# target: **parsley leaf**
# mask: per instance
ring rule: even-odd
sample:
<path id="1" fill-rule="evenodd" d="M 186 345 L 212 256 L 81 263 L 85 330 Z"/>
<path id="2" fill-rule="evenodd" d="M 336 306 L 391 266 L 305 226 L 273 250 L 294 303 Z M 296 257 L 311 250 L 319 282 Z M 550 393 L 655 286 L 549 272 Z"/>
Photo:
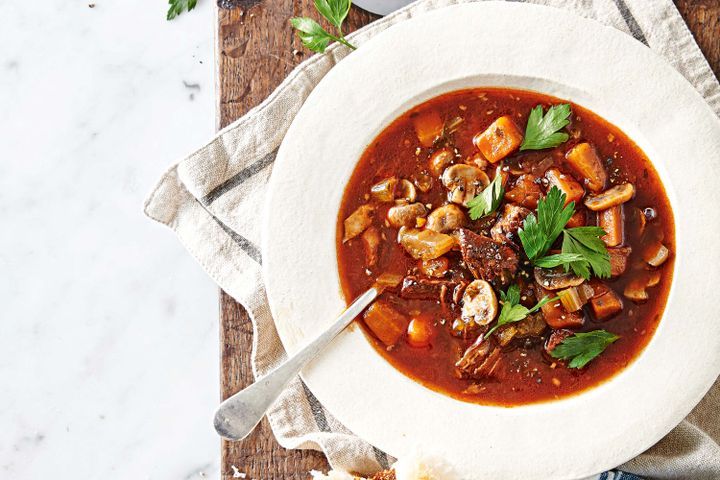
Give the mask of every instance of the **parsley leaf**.
<path id="1" fill-rule="evenodd" d="M 504 189 L 502 185 L 502 180 L 501 175 L 497 174 L 492 182 L 479 194 L 469 201 L 467 205 L 469 209 L 469 216 L 473 221 L 488 215 L 493 212 L 499 207 L 504 195 Z"/>
<path id="2" fill-rule="evenodd" d="M 326 49 L 333 37 L 327 32 L 313 19 L 306 17 L 295 17 L 290 20 L 291 25 L 297 30 L 297 34 L 304 46 L 313 51 L 321 53 Z"/>
<path id="3" fill-rule="evenodd" d="M 338 29 L 340 29 L 342 23 L 347 16 L 350 9 L 351 4 L 350 0 L 314 0 L 315 7 L 319 13 Z"/>
<path id="4" fill-rule="evenodd" d="M 538 221 L 542 228 L 547 238 L 551 240 L 548 249 L 554 241 L 560 234 L 567 223 L 574 213 L 574 201 L 565 206 L 566 196 L 558 187 L 553 186 L 542 201 L 538 203 L 538 207 L 537 211 L 538 217 Z"/>
<path id="5" fill-rule="evenodd" d="M 604 278 L 609 278 L 611 275 L 610 257 L 605 244 L 601 238 L 605 233 L 600 227 L 586 226 L 584 227 L 578 227 L 565 230 L 562 247 L 563 254 L 579 254 L 583 259 L 568 262 L 566 267 L 572 269 L 573 273 L 586 279 L 590 279 L 590 268 L 597 277 Z"/>
<path id="6" fill-rule="evenodd" d="M 533 265 L 543 268 L 553 268 L 562 265 L 566 265 L 572 262 L 581 261 L 584 259 L 583 255 L 575 253 L 561 253 L 543 257 L 535 261 Z"/>
<path id="7" fill-rule="evenodd" d="M 343 22 L 347 16 L 351 5 L 351 0 L 314 0 L 315 7 L 321 15 L 337 29 L 337 35 L 334 35 L 325 30 L 321 25 L 311 18 L 305 17 L 295 17 L 290 19 L 290 23 L 295 29 L 304 46 L 311 50 L 319 53 L 323 53 L 331 41 L 336 41 L 354 50 L 356 47 L 346 40 L 341 27 Z"/>
<path id="8" fill-rule="evenodd" d="M 170 21 L 185 11 L 190 11 L 194 9 L 197 3 L 197 0 L 169 0 L 169 7 L 166 19 Z"/>
<path id="9" fill-rule="evenodd" d="M 495 326 L 490 329 L 484 336 L 487 337 L 500 327 L 507 324 L 520 321 L 527 317 L 528 315 L 537 311 L 544 305 L 549 302 L 557 299 L 557 297 L 551 298 L 548 296 L 543 297 L 535 306 L 530 309 L 520 304 L 520 289 L 517 284 L 513 284 L 508 288 L 507 292 L 500 292 L 502 307 L 498 320 Z"/>
<path id="10" fill-rule="evenodd" d="M 545 197 L 538 202 L 537 216 L 533 213 L 527 216 L 523 223 L 523 227 L 519 229 L 518 234 L 526 254 L 533 263 L 545 255 L 560 234 L 574 212 L 574 201 L 564 207 L 566 196 L 554 185 Z"/>
<path id="11" fill-rule="evenodd" d="M 571 368 L 582 368 L 606 349 L 606 347 L 621 337 L 604 330 L 595 330 L 590 332 L 580 333 L 576 333 L 566 338 L 550 352 L 552 357 L 564 360 L 571 360 L 568 366 Z"/>
<path id="12" fill-rule="evenodd" d="M 556 105 L 551 106 L 543 118 L 543 107 L 539 105 L 532 109 L 529 116 L 525 135 L 520 150 L 538 150 L 555 147 L 568 140 L 569 136 L 567 133 L 558 131 L 566 127 L 570 122 L 569 117 L 571 113 L 571 109 L 569 104 Z"/>
<path id="13" fill-rule="evenodd" d="M 566 271 L 571 270 L 577 275 L 589 280 L 592 271 L 599 278 L 610 278 L 610 259 L 606 246 L 601 238 L 605 233 L 600 227 L 588 226 L 565 229 L 565 226 L 574 213 L 574 201 L 565 206 L 566 195 L 553 186 L 545 197 L 538 202 L 537 214 L 533 213 L 527 216 L 518 232 L 521 243 L 528 258 L 534 265 L 543 268 L 552 268 L 563 265 Z M 563 234 L 562 253 L 553 255 L 545 256 L 550 248 L 561 233 Z"/>

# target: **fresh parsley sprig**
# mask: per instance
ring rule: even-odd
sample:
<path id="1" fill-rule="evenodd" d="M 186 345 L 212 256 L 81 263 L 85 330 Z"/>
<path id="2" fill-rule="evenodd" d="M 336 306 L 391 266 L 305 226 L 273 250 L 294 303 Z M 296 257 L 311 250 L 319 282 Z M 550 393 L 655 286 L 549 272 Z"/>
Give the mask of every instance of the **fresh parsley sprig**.
<path id="1" fill-rule="evenodd" d="M 569 137 L 567 133 L 559 131 L 570 123 L 569 117 L 571 113 L 570 104 L 552 105 L 543 117 L 543 107 L 539 105 L 532 109 L 528 118 L 525 136 L 521 145 L 520 150 L 539 150 L 549 148 L 553 148 L 567 141 Z"/>
<path id="2" fill-rule="evenodd" d="M 523 227 L 517 232 L 527 256 L 533 263 L 546 254 L 560 234 L 567 223 L 574 213 L 574 201 L 565 206 L 566 195 L 560 191 L 557 187 L 553 186 L 544 198 L 538 202 L 537 215 L 533 212 L 524 219 Z"/>
<path id="3" fill-rule="evenodd" d="M 168 21 L 173 19 L 185 11 L 189 11 L 193 10 L 196 6 L 198 0 L 169 0 L 169 7 L 166 18 Z"/>
<path id="4" fill-rule="evenodd" d="M 325 30 L 318 22 L 308 17 L 295 17 L 289 20 L 292 26 L 296 31 L 304 46 L 311 50 L 319 53 L 323 53 L 331 41 L 336 41 L 354 50 L 356 47 L 347 41 L 342 31 L 342 24 L 347 16 L 351 6 L 351 0 L 315 0 L 314 3 L 316 9 L 329 23 L 335 27 L 338 35 L 334 35 Z"/>
<path id="5" fill-rule="evenodd" d="M 580 255 L 582 259 L 569 260 L 566 264 L 566 271 L 568 267 L 572 270 L 574 274 L 586 279 L 590 279 L 590 268 L 598 278 L 610 278 L 611 272 L 610 257 L 605 244 L 601 238 L 606 232 L 601 228 L 593 226 L 583 226 L 564 230 L 562 249 L 563 254 Z"/>
<path id="6" fill-rule="evenodd" d="M 554 268 L 563 265 L 578 261 L 582 261 L 584 257 L 580 254 L 572 253 L 560 253 L 546 256 L 538 259 L 534 263 L 534 265 L 543 268 Z"/>
<path id="7" fill-rule="evenodd" d="M 574 368 L 582 368 L 599 355 L 612 343 L 621 337 L 604 330 L 595 330 L 590 332 L 580 333 L 576 333 L 566 338 L 550 352 L 552 357 L 564 360 L 571 360 L 567 367 Z"/>
<path id="8" fill-rule="evenodd" d="M 487 337 L 500 327 L 507 324 L 521 321 L 529 315 L 539 310 L 544 305 L 552 301 L 557 299 L 557 297 L 552 298 L 545 296 L 533 307 L 529 309 L 520 304 L 520 288 L 516 283 L 507 288 L 507 292 L 500 292 L 502 308 L 496 325 L 489 330 L 484 337 Z"/>
<path id="9" fill-rule="evenodd" d="M 565 206 L 566 195 L 553 185 L 546 197 L 538 202 L 537 215 L 533 213 L 527 216 L 518 234 L 528 259 L 536 266 L 543 268 L 553 268 L 562 265 L 566 271 L 572 270 L 574 274 L 589 280 L 592 271 L 597 277 L 606 278 L 610 277 L 610 258 L 605 245 L 601 238 L 605 233 L 601 228 L 592 226 L 579 227 L 564 229 L 567 223 L 574 213 L 574 201 Z M 562 249 L 560 254 L 545 256 L 561 233 L 563 234 Z"/>
<path id="10" fill-rule="evenodd" d="M 467 205 L 469 209 L 469 216 L 473 221 L 488 215 L 497 210 L 503 198 L 505 192 L 502 183 L 502 177 L 498 172 L 492 182 L 479 194 L 469 201 Z"/>

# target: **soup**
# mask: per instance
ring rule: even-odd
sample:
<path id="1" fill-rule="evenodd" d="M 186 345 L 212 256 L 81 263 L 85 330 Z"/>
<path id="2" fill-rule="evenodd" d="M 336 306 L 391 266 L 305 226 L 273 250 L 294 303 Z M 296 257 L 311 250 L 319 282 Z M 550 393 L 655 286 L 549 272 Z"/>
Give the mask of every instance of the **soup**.
<path id="1" fill-rule="evenodd" d="M 398 370 L 429 388 L 466 401 L 509 406 L 562 398 L 598 384 L 624 369 L 645 347 L 659 323 L 672 281 L 674 242 L 673 214 L 660 178 L 645 154 L 621 130 L 581 106 L 539 93 L 510 89 L 481 88 L 447 93 L 417 106 L 388 125 L 363 153 L 345 190 L 337 221 L 337 252 L 341 284 L 348 303 L 372 285 L 382 285 L 383 292 L 358 320 L 378 352 Z"/>

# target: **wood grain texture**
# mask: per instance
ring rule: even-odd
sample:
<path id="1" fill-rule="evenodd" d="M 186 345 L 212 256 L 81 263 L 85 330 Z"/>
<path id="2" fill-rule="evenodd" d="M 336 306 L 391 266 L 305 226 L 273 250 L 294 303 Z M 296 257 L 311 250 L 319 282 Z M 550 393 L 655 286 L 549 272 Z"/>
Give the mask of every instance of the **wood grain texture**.
<path id="1" fill-rule="evenodd" d="M 217 9 L 217 127 L 221 128 L 238 118 L 267 97 L 298 63 L 305 59 L 311 53 L 304 49 L 289 27 L 288 21 L 291 17 L 307 15 L 317 18 L 310 0 L 219 0 L 218 5 L 233 9 Z M 240 442 L 222 442 L 221 479 L 228 480 L 233 478 L 234 466 L 249 479 L 307 479 L 309 469 L 327 469 L 327 463 L 321 453 L 313 451 L 286 451 L 275 441 L 267 421 L 263 420 L 260 426 L 251 436 Z M 221 291 L 221 326 L 220 331 L 221 353 L 221 396 L 225 398 L 248 385 L 253 379 L 250 363 L 252 339 L 252 327 L 245 310 L 228 295 Z M 720 72 L 720 0 L 679 0 L 675 2 L 689 26 L 716 75 Z M 377 18 L 353 6 L 346 28 L 351 31 Z"/>
<path id="2" fill-rule="evenodd" d="M 710 65 L 717 77 L 720 73 L 720 0 L 679 0 L 675 2 L 678 9 L 688 25 L 702 51 L 708 60 Z"/>
<path id="3" fill-rule="evenodd" d="M 234 10 L 218 9 L 217 22 L 217 127 L 221 128 L 238 118 L 265 99 L 282 81 L 295 66 L 310 55 L 290 29 L 288 21 L 293 16 L 317 16 L 310 0 L 224 0 L 224 5 L 235 5 Z M 249 479 L 307 479 L 310 469 L 327 470 L 327 463 L 322 453 L 314 451 L 284 450 L 274 438 L 266 419 L 246 440 L 238 442 L 222 441 L 221 479 L 233 479 L 234 466 Z M 221 360 L 221 396 L 225 398 L 248 385 L 253 379 L 250 363 L 252 339 L 252 326 L 245 310 L 228 295 L 221 291 L 221 320 L 220 324 Z M 378 18 L 354 7 L 346 23 L 349 32 Z"/>

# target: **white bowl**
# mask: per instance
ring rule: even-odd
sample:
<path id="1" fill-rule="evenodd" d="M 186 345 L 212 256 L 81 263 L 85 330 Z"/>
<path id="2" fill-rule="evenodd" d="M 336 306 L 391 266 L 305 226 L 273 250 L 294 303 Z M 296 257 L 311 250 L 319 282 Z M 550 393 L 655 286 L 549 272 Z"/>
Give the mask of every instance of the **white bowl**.
<path id="1" fill-rule="evenodd" d="M 270 185 L 263 236 L 264 272 L 271 309 L 284 346 L 290 353 L 323 330 L 345 307 L 338 280 L 335 237 L 337 214 L 344 187 L 363 150 L 392 120 L 413 106 L 445 92 L 468 87 L 505 86 L 539 91 L 584 105 L 619 127 L 645 151 L 660 173 L 674 209 L 677 247 L 674 278 L 665 314 L 652 340 L 633 364 L 607 382 L 578 395 L 552 402 L 507 408 L 466 403 L 429 390 L 400 373 L 376 353 L 358 326 L 349 328 L 302 374 L 305 382 L 327 409 L 352 431 L 392 455 L 402 457 L 418 449 L 446 458 L 465 479 L 577 479 L 617 466 L 650 447 L 680 422 L 710 387 L 720 371 L 720 323 L 715 312 L 716 285 L 720 285 L 720 212 L 719 164 L 720 123 L 698 93 L 657 55 L 625 34 L 561 10 L 507 2 L 479 2 L 440 9 L 392 27 L 346 58 L 321 81 L 299 112 L 279 151 Z"/>

